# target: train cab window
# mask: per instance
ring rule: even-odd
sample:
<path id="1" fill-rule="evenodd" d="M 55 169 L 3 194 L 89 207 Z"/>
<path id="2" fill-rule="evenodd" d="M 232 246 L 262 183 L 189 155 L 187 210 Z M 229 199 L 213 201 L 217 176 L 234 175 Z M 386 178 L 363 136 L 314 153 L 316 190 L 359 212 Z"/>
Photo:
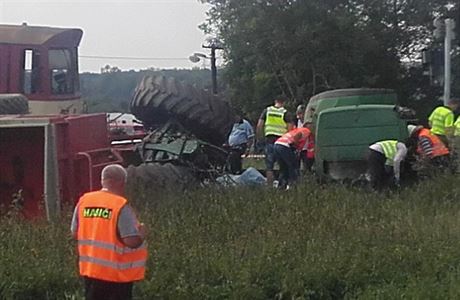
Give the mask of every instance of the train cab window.
<path id="1" fill-rule="evenodd" d="M 24 50 L 23 57 L 23 85 L 22 90 L 24 94 L 33 94 L 39 91 L 40 80 L 39 71 L 40 52 L 36 50 L 26 49 L 28 50 Z"/>
<path id="2" fill-rule="evenodd" d="M 74 83 L 75 73 L 74 75 L 75 69 L 73 62 L 72 53 L 69 49 L 53 49 L 49 51 L 49 63 L 51 82 L 51 90 L 53 94 L 70 94 L 74 93 L 75 87 Z"/>

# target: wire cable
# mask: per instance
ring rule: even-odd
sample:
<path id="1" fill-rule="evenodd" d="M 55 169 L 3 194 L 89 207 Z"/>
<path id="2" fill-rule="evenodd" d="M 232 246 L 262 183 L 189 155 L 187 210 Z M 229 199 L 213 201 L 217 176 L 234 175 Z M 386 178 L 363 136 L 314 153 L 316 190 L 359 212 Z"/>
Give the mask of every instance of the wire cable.
<path id="1" fill-rule="evenodd" d="M 90 59 L 107 59 L 128 60 L 135 60 L 156 61 L 182 61 L 186 61 L 190 60 L 188 58 L 178 57 L 138 57 L 118 56 L 108 56 L 88 55 L 79 55 L 79 58 Z"/>

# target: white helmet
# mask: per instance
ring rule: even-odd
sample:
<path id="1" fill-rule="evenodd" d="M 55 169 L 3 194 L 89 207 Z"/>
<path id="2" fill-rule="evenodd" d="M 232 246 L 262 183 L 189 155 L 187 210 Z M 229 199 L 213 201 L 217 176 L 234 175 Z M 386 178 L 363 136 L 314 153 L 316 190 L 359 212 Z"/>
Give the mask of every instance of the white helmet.
<path id="1" fill-rule="evenodd" d="M 416 132 L 417 130 L 417 132 L 421 130 L 422 128 L 423 130 L 423 126 L 419 125 L 414 125 L 411 124 L 407 125 L 407 128 L 409 136 L 410 136 Z"/>

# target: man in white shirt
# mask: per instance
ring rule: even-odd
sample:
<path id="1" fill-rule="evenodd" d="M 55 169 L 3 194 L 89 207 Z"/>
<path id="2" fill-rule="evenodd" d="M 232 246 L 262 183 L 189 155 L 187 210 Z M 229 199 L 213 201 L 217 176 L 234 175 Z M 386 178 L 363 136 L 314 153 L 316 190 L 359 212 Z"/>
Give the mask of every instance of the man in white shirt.
<path id="1" fill-rule="evenodd" d="M 368 172 L 371 178 L 371 184 L 374 189 L 379 190 L 383 188 L 393 176 L 393 181 L 396 186 L 399 186 L 400 182 L 401 166 L 401 162 L 407 157 L 407 148 L 405 144 L 396 140 L 384 140 L 373 144 L 369 147 L 368 164 Z"/>

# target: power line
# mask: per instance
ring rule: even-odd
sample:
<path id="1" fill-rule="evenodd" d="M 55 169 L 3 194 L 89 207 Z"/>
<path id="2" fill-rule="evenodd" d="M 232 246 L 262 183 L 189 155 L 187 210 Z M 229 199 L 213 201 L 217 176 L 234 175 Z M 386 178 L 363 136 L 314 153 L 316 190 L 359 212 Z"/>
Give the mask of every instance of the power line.
<path id="1" fill-rule="evenodd" d="M 107 56 L 87 55 L 79 55 L 80 58 L 93 59 L 107 59 L 128 60 L 134 60 L 155 61 L 186 61 L 190 60 L 188 58 L 178 57 L 138 57 L 118 56 Z"/>

